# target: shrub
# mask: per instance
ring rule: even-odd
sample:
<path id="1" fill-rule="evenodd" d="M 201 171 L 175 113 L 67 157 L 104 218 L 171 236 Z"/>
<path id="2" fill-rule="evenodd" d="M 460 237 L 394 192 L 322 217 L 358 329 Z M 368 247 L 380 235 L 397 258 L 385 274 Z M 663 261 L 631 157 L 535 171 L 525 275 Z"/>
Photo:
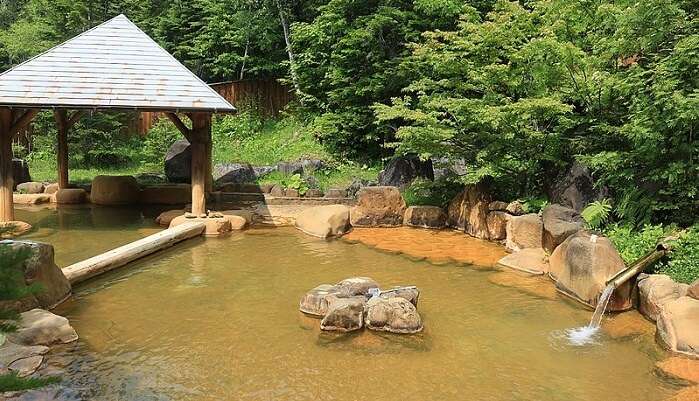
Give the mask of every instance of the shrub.
<path id="1" fill-rule="evenodd" d="M 464 187 L 460 184 L 447 180 L 439 180 L 433 181 L 422 179 L 417 179 L 410 184 L 403 192 L 403 196 L 408 206 L 415 206 L 424 205 L 446 207 L 450 201 Z"/>
<path id="2" fill-rule="evenodd" d="M 612 224 L 604 230 L 604 234 L 610 239 L 627 265 L 635 261 L 650 251 L 656 246 L 657 242 L 665 236 L 667 231 L 662 225 L 647 225 L 639 230 L 635 230 L 633 226 L 628 225 Z"/>
<path id="3" fill-rule="evenodd" d="M 678 240 L 673 241 L 673 249 L 670 255 L 669 260 L 658 266 L 657 271 L 660 273 L 667 274 L 677 281 L 685 283 L 690 283 L 699 278 L 699 224 L 696 225 L 681 233 Z"/>

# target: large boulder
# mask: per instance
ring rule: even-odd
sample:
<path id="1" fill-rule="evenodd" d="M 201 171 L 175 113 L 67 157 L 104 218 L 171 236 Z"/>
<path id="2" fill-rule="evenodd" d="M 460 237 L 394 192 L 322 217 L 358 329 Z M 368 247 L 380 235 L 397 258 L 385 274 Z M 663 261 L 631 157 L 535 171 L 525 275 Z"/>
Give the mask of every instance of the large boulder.
<path id="1" fill-rule="evenodd" d="M 174 183 L 191 183 L 191 167 L 192 153 L 190 143 L 186 140 L 178 140 L 170 146 L 165 156 L 164 167 L 166 176 L 168 181 Z"/>
<path id="2" fill-rule="evenodd" d="M 660 274 L 654 274 L 650 275 L 644 274 L 640 274 L 637 280 L 638 286 L 638 311 L 652 321 L 656 321 L 664 305 L 668 302 L 686 295 L 688 285 L 677 283 L 668 276 Z"/>
<path id="3" fill-rule="evenodd" d="M 422 320 L 415 307 L 411 302 L 401 297 L 384 298 L 380 297 L 373 297 L 367 302 L 366 309 L 365 325 L 368 329 L 378 331 L 383 331 L 395 333 L 415 333 L 421 331 L 423 328 Z"/>
<path id="4" fill-rule="evenodd" d="M 219 186 L 230 183 L 234 184 L 255 182 L 256 177 L 255 172 L 252 166 L 247 163 L 225 163 L 223 164 L 216 164 L 213 169 L 213 177 L 217 186 Z"/>
<path id="5" fill-rule="evenodd" d="M 699 279 L 696 280 L 690 284 L 687 291 L 687 296 L 689 296 L 695 299 L 699 299 Z"/>
<path id="6" fill-rule="evenodd" d="M 487 216 L 486 222 L 488 230 L 489 240 L 499 241 L 507 238 L 507 224 L 510 218 L 509 214 L 503 211 L 490 211 Z"/>
<path id="7" fill-rule="evenodd" d="M 161 213 L 156 217 L 155 222 L 159 225 L 165 227 L 169 227 L 170 223 L 177 217 L 182 216 L 185 214 L 184 210 L 180 209 L 178 210 L 168 210 Z"/>
<path id="8" fill-rule="evenodd" d="M 321 238 L 340 236 L 346 233 L 350 227 L 349 223 L 350 209 L 344 205 L 323 205 L 309 208 L 301 212 L 297 217 L 295 223 L 295 227 L 307 234 Z"/>
<path id="9" fill-rule="evenodd" d="M 543 238 L 543 223 L 541 218 L 538 214 L 532 213 L 520 216 L 511 216 L 508 220 L 506 227 L 506 232 L 507 236 L 506 247 L 511 250 L 516 251 L 528 248 L 542 248 Z"/>
<path id="10" fill-rule="evenodd" d="M 44 191 L 44 184 L 40 182 L 33 182 L 29 182 L 19 183 L 16 187 L 17 192 L 24 194 L 42 194 Z"/>
<path id="11" fill-rule="evenodd" d="M 136 179 L 132 176 L 117 176 L 99 175 L 94 178 L 92 182 L 91 202 L 100 205 L 127 205 L 140 203 L 140 189 Z"/>
<path id="12" fill-rule="evenodd" d="M 357 296 L 345 298 L 339 298 L 335 296 L 330 296 L 327 298 L 328 304 L 328 310 L 321 321 L 320 326 L 321 330 L 328 331 L 348 332 L 358 330 L 363 327 L 363 319 L 366 300 L 365 296 Z"/>
<path id="13" fill-rule="evenodd" d="M 285 175 L 302 174 L 311 175 L 325 167 L 324 161 L 317 159 L 300 159 L 302 160 L 287 162 L 279 162 L 276 167 L 276 170 Z"/>
<path id="14" fill-rule="evenodd" d="M 585 231 L 581 231 L 567 238 L 553 253 L 549 259 L 549 275 L 556 280 L 556 289 L 590 306 L 596 306 L 599 297 L 609 279 L 625 267 L 624 262 L 612 243 L 608 238 L 595 235 Z M 607 310 L 612 311 L 620 311 L 629 309 L 632 305 L 631 294 L 633 287 L 632 282 L 626 282 L 614 291 L 610 300 Z"/>
<path id="15" fill-rule="evenodd" d="M 14 193 L 13 196 L 13 203 L 19 205 L 35 205 L 47 203 L 50 203 L 52 198 L 51 195 L 42 193 L 38 194 L 26 194 L 22 193 L 18 194 Z"/>
<path id="16" fill-rule="evenodd" d="M 51 195 L 56 193 L 59 189 L 59 187 L 58 183 L 53 183 L 46 185 L 44 189 L 44 193 L 47 194 Z"/>
<path id="17" fill-rule="evenodd" d="M 434 180 L 434 172 L 432 163 L 429 159 L 425 161 L 421 160 L 417 155 L 407 155 L 396 157 L 389 161 L 384 170 L 379 173 L 378 180 L 380 186 L 393 186 L 403 188 L 409 185 L 413 181 L 418 178 Z"/>
<path id="18" fill-rule="evenodd" d="M 551 204 L 544 208 L 542 213 L 543 227 L 543 248 L 551 254 L 555 248 L 571 235 L 574 234 L 584 228 L 584 222 L 580 214 L 573 209 L 557 204 Z"/>
<path id="19" fill-rule="evenodd" d="M 83 189 L 79 188 L 66 188 L 62 189 L 59 189 L 53 196 L 57 204 L 81 204 L 87 202 L 88 196 L 87 192 Z"/>
<path id="20" fill-rule="evenodd" d="M 33 286 L 39 286 L 40 290 L 19 301 L 11 303 L 7 302 L 0 302 L 0 306 L 4 305 L 15 310 L 23 311 L 37 307 L 52 308 L 66 299 L 71 293 L 71 286 L 61 269 L 54 263 L 54 247 L 49 244 L 26 241 L 0 241 L 0 247 L 7 247 L 19 252 L 26 252 L 27 258 L 17 267 L 22 270 L 21 281 L 16 284 L 21 288 Z"/>
<path id="21" fill-rule="evenodd" d="M 670 351 L 686 355 L 696 359 L 699 358 L 699 300 L 684 296 L 668 302 L 663 307 L 657 321 L 657 331 L 656 336 L 660 343 Z"/>
<path id="22" fill-rule="evenodd" d="M 408 226 L 415 227 L 435 229 L 439 229 L 445 227 L 446 223 L 446 215 L 442 208 L 435 206 L 411 206 L 407 208 L 404 217 L 403 224 Z"/>
<path id="23" fill-rule="evenodd" d="M 328 297 L 338 295 L 340 290 L 336 286 L 328 284 L 323 284 L 316 287 L 307 293 L 301 298 L 299 306 L 300 311 L 307 314 L 320 317 L 324 316 L 328 310 Z"/>
<path id="24" fill-rule="evenodd" d="M 447 213 L 447 224 L 451 227 L 461 230 L 474 237 L 484 239 L 489 239 L 489 233 L 487 223 L 487 218 L 489 210 L 489 204 L 493 201 L 487 183 L 478 183 L 480 184 L 466 186 L 455 198 L 450 201 Z"/>
<path id="25" fill-rule="evenodd" d="M 356 205 L 350 210 L 350 219 L 352 226 L 359 227 L 396 227 L 402 225 L 406 206 L 405 202 L 398 188 L 394 187 L 365 187 L 358 192 Z"/>
<path id="26" fill-rule="evenodd" d="M 177 184 L 175 185 L 157 185 L 147 186 L 142 189 L 140 193 L 140 203 L 145 204 L 176 205 L 183 205 L 191 202 L 192 196 L 191 185 L 187 184 Z"/>
<path id="27" fill-rule="evenodd" d="M 77 340 L 78 336 L 76 332 L 65 317 L 59 316 L 42 309 L 32 309 L 32 310 L 22 313 L 19 322 L 17 331 L 9 335 L 8 339 L 17 344 L 32 346 L 37 345 L 63 344 L 72 342 Z"/>
<path id="28" fill-rule="evenodd" d="M 16 189 L 16 186 L 23 183 L 32 181 L 29 170 L 29 166 L 26 161 L 21 159 L 13 158 L 12 161 L 12 167 L 14 183 L 14 187 L 13 190 Z"/>
<path id="29" fill-rule="evenodd" d="M 608 193 L 607 188 L 599 188 L 595 185 L 595 181 L 587 167 L 575 161 L 570 168 L 551 185 L 548 191 L 551 202 L 566 206 L 580 212 L 591 202 L 604 199 Z"/>

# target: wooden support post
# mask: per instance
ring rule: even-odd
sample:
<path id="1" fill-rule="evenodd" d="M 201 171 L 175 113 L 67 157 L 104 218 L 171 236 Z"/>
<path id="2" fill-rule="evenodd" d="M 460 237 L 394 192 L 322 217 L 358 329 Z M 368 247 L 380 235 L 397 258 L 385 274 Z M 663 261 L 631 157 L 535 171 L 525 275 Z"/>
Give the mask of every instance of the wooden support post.
<path id="1" fill-rule="evenodd" d="M 202 215 L 206 213 L 206 190 L 208 178 L 211 169 L 210 164 L 210 154 L 208 150 L 211 144 L 211 114 L 207 113 L 193 113 L 190 117 L 192 121 L 191 140 L 190 140 L 192 152 L 191 178 L 192 192 L 192 213 L 196 215 Z"/>
<path id="2" fill-rule="evenodd" d="M 0 223 L 10 221 L 14 221 L 14 213 L 13 196 L 14 182 L 12 156 L 12 140 L 15 134 L 19 132 L 27 126 L 38 112 L 38 110 L 28 110 L 20 114 L 14 115 L 11 109 L 3 107 L 0 111 Z"/>
<path id="3" fill-rule="evenodd" d="M 7 108 L 0 109 L 0 223 L 14 220 L 13 193 L 13 188 L 14 180 L 13 175 L 12 152 L 12 137 L 11 133 L 12 121 L 12 114 L 11 110 Z"/>
<path id="4" fill-rule="evenodd" d="M 57 110 L 54 112 L 58 130 L 57 151 L 58 185 L 60 189 L 68 188 L 69 183 L 68 160 L 68 132 L 73 125 L 79 120 L 82 115 L 81 111 L 74 112 L 72 116 L 68 117 L 68 112 L 65 110 Z"/>

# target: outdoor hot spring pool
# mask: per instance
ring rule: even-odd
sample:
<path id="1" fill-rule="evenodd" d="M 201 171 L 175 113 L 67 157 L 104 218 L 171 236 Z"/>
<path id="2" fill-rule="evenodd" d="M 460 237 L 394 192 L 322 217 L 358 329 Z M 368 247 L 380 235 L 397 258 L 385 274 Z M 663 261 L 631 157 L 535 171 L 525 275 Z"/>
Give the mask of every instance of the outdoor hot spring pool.
<path id="1" fill-rule="evenodd" d="M 431 264 L 340 240 L 326 241 L 312 238 L 290 228 L 248 230 L 225 238 L 195 239 L 74 288 L 76 297 L 55 311 L 68 317 L 81 338 L 77 343 L 55 348 L 48 360 L 49 370 L 62 376 L 62 398 L 85 400 L 414 400 L 570 401 L 663 400 L 677 388 L 654 373 L 654 364 L 666 355 L 653 340 L 652 329 L 645 334 L 618 338 L 603 334 L 595 345 L 573 347 L 560 335 L 561 330 L 586 324 L 591 313 L 571 303 L 548 299 L 494 284 L 488 278 L 495 272 L 453 264 Z M 370 276 L 384 285 L 412 284 L 421 288 L 419 308 L 426 329 L 419 335 L 394 335 L 363 331 L 358 334 L 326 334 L 319 331 L 319 321 L 303 316 L 298 310 L 299 297 L 320 283 L 333 283 L 351 276 Z M 53 243 L 59 265 L 66 265 L 157 231 L 151 217 L 133 209 L 83 208 L 18 212 L 18 218 L 36 225 L 26 238 Z"/>

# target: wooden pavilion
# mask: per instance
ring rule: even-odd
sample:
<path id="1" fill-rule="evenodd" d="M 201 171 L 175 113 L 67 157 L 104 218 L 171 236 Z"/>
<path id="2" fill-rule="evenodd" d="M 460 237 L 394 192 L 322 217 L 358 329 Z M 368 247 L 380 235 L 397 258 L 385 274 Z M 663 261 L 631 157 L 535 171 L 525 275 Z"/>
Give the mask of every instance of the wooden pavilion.
<path id="1" fill-rule="evenodd" d="M 206 212 L 206 195 L 211 189 L 211 117 L 213 113 L 234 112 L 235 108 L 190 71 L 122 14 L 63 43 L 5 72 L 0 75 L 0 223 L 14 220 L 13 193 L 12 138 L 30 123 L 40 109 L 54 109 L 58 130 L 57 160 L 59 188 L 68 188 L 68 135 L 70 129 L 84 113 L 103 110 L 116 111 L 152 111 L 165 113 L 192 145 L 192 213 L 200 215 Z M 185 114 L 191 121 L 191 129 L 179 118 Z"/>

